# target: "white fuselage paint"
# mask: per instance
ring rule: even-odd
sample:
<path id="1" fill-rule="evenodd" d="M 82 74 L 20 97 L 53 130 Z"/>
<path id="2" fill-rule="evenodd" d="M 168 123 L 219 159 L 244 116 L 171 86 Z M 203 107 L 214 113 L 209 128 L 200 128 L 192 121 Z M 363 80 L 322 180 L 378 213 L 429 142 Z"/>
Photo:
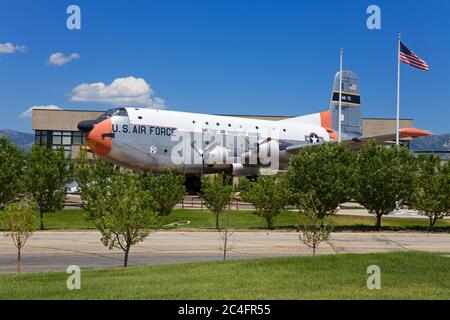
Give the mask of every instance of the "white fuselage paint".
<path id="1" fill-rule="evenodd" d="M 285 169 L 291 154 L 283 150 L 289 145 L 310 144 L 311 135 L 319 136 L 320 142 L 330 141 L 329 133 L 320 124 L 320 114 L 316 114 L 279 121 L 263 120 L 251 118 L 202 114 L 141 108 L 126 108 L 128 116 L 111 116 L 112 129 L 114 136 L 110 153 L 104 158 L 111 162 L 130 168 L 145 171 L 161 172 L 168 168 L 174 168 L 186 173 L 197 174 L 204 172 L 215 172 L 225 167 L 218 165 L 203 165 L 200 154 L 209 148 L 213 141 L 227 141 L 222 146 L 234 157 L 234 161 L 239 161 L 245 153 L 256 153 L 256 147 L 257 143 L 269 138 L 279 147 L 279 170 Z M 217 153 L 222 149 L 214 147 L 211 153 Z M 263 166 L 254 163 L 253 167 Z"/>

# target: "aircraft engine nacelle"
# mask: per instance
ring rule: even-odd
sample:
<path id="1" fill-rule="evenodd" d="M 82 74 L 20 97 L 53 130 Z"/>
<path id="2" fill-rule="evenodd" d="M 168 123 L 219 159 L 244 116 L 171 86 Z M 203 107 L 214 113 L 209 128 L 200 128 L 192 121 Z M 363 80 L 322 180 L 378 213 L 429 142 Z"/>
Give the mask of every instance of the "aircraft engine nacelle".
<path id="1" fill-rule="evenodd" d="M 259 175 L 259 171 L 258 167 L 250 166 L 246 166 L 242 164 L 236 163 L 238 164 L 232 164 L 232 175 L 235 176 L 254 176 Z"/>
<path id="2" fill-rule="evenodd" d="M 278 141 L 274 140 L 264 141 L 255 145 L 252 150 L 241 155 L 241 161 L 248 164 L 253 165 L 263 165 L 261 166 L 270 165 L 274 161 L 279 161 L 279 156 L 280 154 Z"/>
<path id="3" fill-rule="evenodd" d="M 277 140 L 271 140 L 258 144 L 252 153 L 250 158 L 252 161 L 256 161 L 257 164 L 265 166 L 265 165 L 269 165 L 274 161 L 279 161 L 280 146 Z"/>
<path id="4" fill-rule="evenodd" d="M 279 152 L 280 148 L 278 141 L 274 140 L 270 140 L 270 141 L 260 144 L 258 150 L 258 156 L 259 160 L 263 163 L 269 161 L 270 163 L 270 158 L 273 156 L 277 156 Z"/>
<path id="5" fill-rule="evenodd" d="M 204 154 L 204 160 L 205 164 L 212 166 L 223 165 L 225 165 L 227 160 L 228 150 L 227 148 L 220 146 L 216 146 L 215 148 L 208 152 Z"/>

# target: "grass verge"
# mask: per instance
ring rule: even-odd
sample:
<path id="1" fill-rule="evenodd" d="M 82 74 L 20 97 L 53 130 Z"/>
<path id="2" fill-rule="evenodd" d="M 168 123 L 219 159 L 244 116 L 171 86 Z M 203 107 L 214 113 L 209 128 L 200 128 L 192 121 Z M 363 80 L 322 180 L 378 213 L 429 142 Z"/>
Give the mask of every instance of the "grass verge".
<path id="1" fill-rule="evenodd" d="M 69 291 L 66 286 L 67 273 L 49 273 L 0 276 L 0 299 L 450 299 L 450 258 L 435 254 L 402 252 L 400 253 L 337 255 L 264 259 L 198 263 L 137 267 L 125 269 L 88 270 L 81 272 L 81 290 Z M 366 285 L 368 276 L 367 269 L 371 265 L 378 265 L 381 270 L 381 290 L 369 290 Z"/>

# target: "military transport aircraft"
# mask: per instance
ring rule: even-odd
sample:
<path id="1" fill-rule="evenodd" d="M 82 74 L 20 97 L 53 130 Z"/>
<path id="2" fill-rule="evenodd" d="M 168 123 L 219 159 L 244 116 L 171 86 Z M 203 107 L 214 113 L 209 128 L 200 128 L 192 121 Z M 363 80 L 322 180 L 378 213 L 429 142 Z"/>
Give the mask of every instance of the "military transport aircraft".
<path id="1" fill-rule="evenodd" d="M 260 175 L 263 169 L 283 170 L 287 167 L 290 157 L 303 147 L 320 145 L 325 142 L 338 142 L 338 115 L 340 74 L 336 73 L 330 104 L 328 111 L 275 121 L 238 117 L 202 114 L 143 108 L 118 108 L 109 110 L 95 120 L 83 121 L 78 124 L 79 130 L 85 133 L 89 150 L 108 161 L 119 166 L 142 171 L 161 172 L 171 167 L 189 175 L 199 175 L 224 171 L 234 176 Z M 341 141 L 356 149 L 369 140 L 374 140 L 379 143 L 387 143 L 395 140 L 396 132 L 375 136 L 362 136 L 362 125 L 360 91 L 358 77 L 352 71 L 344 71 L 342 77 L 341 120 Z M 400 132 L 400 138 L 412 138 L 429 135 L 428 131 L 412 128 L 402 128 Z"/>

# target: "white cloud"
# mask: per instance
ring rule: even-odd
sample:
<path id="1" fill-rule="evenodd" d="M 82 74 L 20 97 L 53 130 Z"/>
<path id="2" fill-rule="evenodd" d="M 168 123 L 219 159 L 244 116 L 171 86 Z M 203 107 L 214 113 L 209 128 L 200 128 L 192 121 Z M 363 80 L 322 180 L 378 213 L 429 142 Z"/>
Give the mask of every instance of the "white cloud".
<path id="1" fill-rule="evenodd" d="M 165 104 L 165 100 L 161 98 L 156 97 L 152 99 L 153 103 L 152 103 L 151 107 L 157 109 L 162 109 L 166 108 Z"/>
<path id="2" fill-rule="evenodd" d="M 0 54 L 9 54 L 17 52 L 21 52 L 21 53 L 25 52 L 26 48 L 25 46 L 21 45 L 12 45 L 14 44 L 7 42 L 9 43 L 6 43 L 0 44 Z"/>
<path id="3" fill-rule="evenodd" d="M 125 106 L 137 106 L 153 108 L 165 108 L 165 101 L 162 99 L 157 97 L 153 97 L 153 91 L 148 83 L 143 79 L 130 76 L 125 78 L 116 78 L 111 84 L 107 85 L 101 82 L 86 84 L 81 84 L 72 89 L 72 94 L 71 101 L 84 102 L 99 102 Z"/>
<path id="4" fill-rule="evenodd" d="M 24 118 L 28 118 L 32 116 L 32 110 L 37 109 L 42 109 L 59 110 L 64 110 L 58 106 L 54 105 L 36 106 L 37 105 L 30 107 L 29 109 L 20 114 L 20 117 Z"/>
<path id="5" fill-rule="evenodd" d="M 62 53 L 58 52 L 50 55 L 48 62 L 49 64 L 54 65 L 61 66 L 74 60 L 78 60 L 80 57 L 81 56 L 77 53 L 73 53 L 67 56 L 66 56 Z"/>

